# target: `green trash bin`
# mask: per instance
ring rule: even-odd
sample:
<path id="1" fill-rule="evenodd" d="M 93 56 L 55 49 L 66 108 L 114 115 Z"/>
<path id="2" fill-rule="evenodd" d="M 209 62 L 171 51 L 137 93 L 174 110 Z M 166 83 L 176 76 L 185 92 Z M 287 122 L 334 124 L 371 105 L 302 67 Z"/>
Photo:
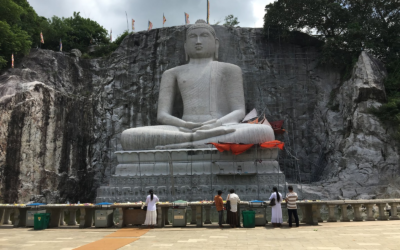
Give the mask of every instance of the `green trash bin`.
<path id="1" fill-rule="evenodd" d="M 255 211 L 249 210 L 245 211 L 242 211 L 243 223 L 243 227 L 246 228 L 255 228 Z"/>
<path id="2" fill-rule="evenodd" d="M 42 230 L 47 228 L 50 220 L 50 214 L 48 213 L 36 213 L 38 214 L 34 214 L 34 230 Z"/>

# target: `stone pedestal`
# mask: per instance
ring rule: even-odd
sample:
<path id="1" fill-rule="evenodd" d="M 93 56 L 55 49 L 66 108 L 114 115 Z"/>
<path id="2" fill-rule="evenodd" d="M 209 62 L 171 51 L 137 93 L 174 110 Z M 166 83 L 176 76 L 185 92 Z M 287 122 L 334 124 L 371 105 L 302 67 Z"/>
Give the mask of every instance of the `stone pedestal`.
<path id="1" fill-rule="evenodd" d="M 78 224 L 76 220 L 76 213 L 78 209 L 77 208 L 75 209 L 69 209 L 67 210 L 69 214 L 69 219 L 67 223 L 69 226 L 73 225 L 77 225 Z"/>
<path id="2" fill-rule="evenodd" d="M 119 163 L 116 168 L 115 174 L 111 177 L 109 186 L 101 186 L 97 191 L 96 202 L 124 202 L 142 200 L 149 189 L 153 189 L 155 194 L 163 201 L 185 200 L 187 201 L 212 200 L 217 190 L 223 190 L 226 194 L 232 187 L 239 193 L 242 200 L 265 200 L 269 199 L 271 187 L 285 184 L 285 176 L 279 169 L 279 165 L 277 161 L 278 149 L 268 149 L 252 148 L 242 154 L 236 156 L 229 152 L 220 152 L 214 148 L 198 149 L 153 150 L 135 151 L 122 151 L 116 152 Z"/>
<path id="3" fill-rule="evenodd" d="M 88 208 L 80 208 L 80 222 L 79 227 L 82 228 L 92 227 L 93 225 L 93 221 L 94 209 Z"/>
<path id="4" fill-rule="evenodd" d="M 300 221 L 300 223 L 306 223 L 306 211 L 305 206 L 301 205 L 298 204 L 298 206 L 300 209 L 302 213 L 302 217 Z"/>
<path id="5" fill-rule="evenodd" d="M 367 221 L 375 221 L 375 218 L 373 214 L 373 205 L 375 204 L 365 204 L 367 207 Z"/>
<path id="6" fill-rule="evenodd" d="M 202 227 L 203 225 L 203 206 L 197 206 L 195 207 L 196 215 L 196 226 L 198 227 Z"/>
<path id="7" fill-rule="evenodd" d="M 13 210 L 11 209 L 6 209 L 8 208 L 4 209 L 3 225 L 4 224 L 11 225 L 12 223 L 11 219 L 9 218 L 11 218 L 11 214 Z"/>
<path id="8" fill-rule="evenodd" d="M 347 207 L 348 205 L 347 204 L 343 204 L 342 206 L 341 204 L 341 220 L 339 221 L 344 222 L 350 222 L 350 219 L 348 218 Z"/>
<path id="9" fill-rule="evenodd" d="M 60 220 L 59 225 L 63 226 L 66 225 L 65 220 L 64 216 L 65 218 L 65 211 L 63 210 L 61 210 L 60 215 Z"/>
<path id="10" fill-rule="evenodd" d="M 14 227 L 25 227 L 26 225 L 26 213 L 29 208 L 24 208 L 20 207 L 22 208 L 15 208 L 14 211 Z"/>
<path id="11" fill-rule="evenodd" d="M 163 207 L 162 210 L 162 214 L 164 218 L 164 225 L 170 225 L 170 223 L 168 219 L 168 215 L 169 207 Z"/>
<path id="12" fill-rule="evenodd" d="M 397 214 L 397 207 L 398 203 L 390 203 L 391 209 L 391 215 L 389 219 L 392 220 L 398 220 L 400 219 L 398 215 Z"/>
<path id="13" fill-rule="evenodd" d="M 192 206 L 191 209 L 191 220 L 190 224 L 195 224 L 193 225 L 197 224 L 196 221 L 196 206 Z"/>
<path id="14" fill-rule="evenodd" d="M 204 223 L 205 224 L 212 224 L 210 217 L 211 206 L 206 206 L 204 207 L 205 211 L 205 218 L 206 216 Z"/>

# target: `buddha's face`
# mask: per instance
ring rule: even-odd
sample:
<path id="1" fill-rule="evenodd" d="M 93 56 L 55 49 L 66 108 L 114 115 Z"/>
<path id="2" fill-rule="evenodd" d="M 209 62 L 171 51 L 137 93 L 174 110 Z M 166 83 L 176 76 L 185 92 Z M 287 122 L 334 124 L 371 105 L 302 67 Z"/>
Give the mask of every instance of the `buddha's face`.
<path id="1" fill-rule="evenodd" d="M 213 36 L 211 32 L 204 28 L 197 28 L 192 30 L 191 30 L 187 37 L 185 45 L 185 49 L 187 54 L 190 58 L 212 58 L 218 48 L 218 40 Z"/>

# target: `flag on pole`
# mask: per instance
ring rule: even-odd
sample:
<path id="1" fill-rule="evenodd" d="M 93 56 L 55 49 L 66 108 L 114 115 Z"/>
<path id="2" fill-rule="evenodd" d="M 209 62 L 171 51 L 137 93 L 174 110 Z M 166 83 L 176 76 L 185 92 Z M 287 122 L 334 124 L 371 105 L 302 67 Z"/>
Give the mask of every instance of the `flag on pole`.
<path id="1" fill-rule="evenodd" d="M 39 41 L 43 44 L 44 44 L 44 40 L 42 32 L 40 34 L 41 41 Z"/>
<path id="2" fill-rule="evenodd" d="M 110 40 L 112 43 L 112 28 L 110 31 Z"/>
<path id="3" fill-rule="evenodd" d="M 185 23 L 186 25 L 190 24 L 189 17 L 189 13 L 188 15 L 185 11 L 184 16 L 185 14 Z"/>
<path id="4" fill-rule="evenodd" d="M 164 15 L 164 12 L 163 15 L 163 23 L 164 25 L 166 21 L 167 21 Z"/>
<path id="5" fill-rule="evenodd" d="M 13 69 L 14 67 L 14 56 L 12 52 L 12 59 L 11 57 L 12 61 L 12 65 L 11 65 Z"/>
<path id="6" fill-rule="evenodd" d="M 207 0 L 207 24 L 209 24 L 210 10 L 210 5 L 209 0 Z"/>
<path id="7" fill-rule="evenodd" d="M 60 38 L 60 51 L 62 51 L 62 40 Z"/>
<path id="8" fill-rule="evenodd" d="M 135 21 L 136 20 L 132 19 L 132 31 L 134 31 L 135 30 L 134 25 Z"/>
<path id="9" fill-rule="evenodd" d="M 153 24 L 149 21 L 148 22 L 148 31 L 149 31 L 153 28 Z"/>

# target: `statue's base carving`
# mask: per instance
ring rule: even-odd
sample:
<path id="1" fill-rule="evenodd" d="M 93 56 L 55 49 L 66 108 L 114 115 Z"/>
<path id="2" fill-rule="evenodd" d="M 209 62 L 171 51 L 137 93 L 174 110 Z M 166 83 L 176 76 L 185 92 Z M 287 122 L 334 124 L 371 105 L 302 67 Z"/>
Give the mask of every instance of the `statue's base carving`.
<path id="1" fill-rule="evenodd" d="M 278 149 L 267 149 L 253 148 L 240 155 L 233 155 L 229 152 L 220 152 L 213 148 L 199 149 L 159 150 L 133 151 L 122 151 L 116 152 L 119 164 L 116 168 L 115 174 L 111 177 L 109 186 L 101 186 L 97 192 L 96 202 L 128 202 L 144 200 L 147 195 L 149 189 L 153 189 L 155 193 L 162 201 L 172 201 L 181 199 L 189 201 L 202 200 L 212 200 L 217 190 L 223 190 L 226 195 L 230 189 L 234 188 L 236 193 L 241 196 L 241 200 L 268 199 L 272 191 L 272 187 L 285 185 L 285 175 L 280 171 L 277 160 Z"/>

